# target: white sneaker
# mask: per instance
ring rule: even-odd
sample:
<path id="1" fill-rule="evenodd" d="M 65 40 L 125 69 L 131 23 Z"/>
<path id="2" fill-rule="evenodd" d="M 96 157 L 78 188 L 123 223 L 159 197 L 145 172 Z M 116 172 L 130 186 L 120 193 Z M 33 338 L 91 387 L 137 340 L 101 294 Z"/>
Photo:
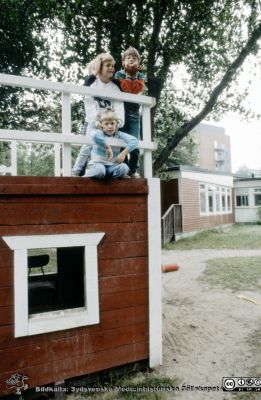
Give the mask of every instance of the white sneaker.
<path id="1" fill-rule="evenodd" d="M 134 173 L 129 176 L 134 179 L 138 179 L 141 178 L 140 174 L 137 172 Z"/>
<path id="2" fill-rule="evenodd" d="M 123 179 L 128 179 L 132 178 L 128 175 L 124 175 L 120 177 Z"/>
<path id="3" fill-rule="evenodd" d="M 76 176 L 79 177 L 79 172 L 76 170 L 72 170 L 72 176 Z"/>

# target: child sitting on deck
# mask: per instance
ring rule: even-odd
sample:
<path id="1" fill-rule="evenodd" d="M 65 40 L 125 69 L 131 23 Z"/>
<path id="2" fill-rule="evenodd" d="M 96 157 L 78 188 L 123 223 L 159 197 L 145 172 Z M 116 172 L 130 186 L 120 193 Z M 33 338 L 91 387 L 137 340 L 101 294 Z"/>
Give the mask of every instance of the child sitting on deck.
<path id="1" fill-rule="evenodd" d="M 98 117 L 97 129 L 94 130 L 91 135 L 94 142 L 91 153 L 91 160 L 89 163 L 84 177 L 88 177 L 98 179 L 102 179 L 106 177 L 117 178 L 129 178 L 129 167 L 123 162 L 128 154 L 136 148 L 138 144 L 138 141 L 135 137 L 123 132 L 118 131 L 118 120 L 114 112 L 107 110 L 100 113 Z M 109 138 L 114 138 L 121 139 L 126 143 L 126 147 L 121 151 L 120 147 L 112 147 L 107 143 Z"/>

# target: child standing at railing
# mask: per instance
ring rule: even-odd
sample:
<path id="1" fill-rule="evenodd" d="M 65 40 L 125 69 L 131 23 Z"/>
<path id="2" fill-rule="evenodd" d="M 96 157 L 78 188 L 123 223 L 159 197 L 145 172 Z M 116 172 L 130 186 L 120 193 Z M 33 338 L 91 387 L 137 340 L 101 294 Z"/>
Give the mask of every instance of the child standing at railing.
<path id="1" fill-rule="evenodd" d="M 101 90 L 101 94 L 105 91 L 109 90 L 111 91 L 120 92 L 117 81 L 113 79 L 115 60 L 109 53 L 101 53 L 90 62 L 88 66 L 88 71 L 89 75 L 86 77 L 84 85 Z M 111 100 L 103 99 L 99 97 L 85 96 L 85 101 L 84 101 L 86 117 L 85 121 L 87 124 L 87 129 L 86 134 L 90 135 L 96 124 L 98 114 L 104 109 L 109 106 L 113 108 L 118 120 L 118 126 L 122 127 L 124 123 L 124 107 L 122 101 Z M 92 146 L 88 145 L 82 146 L 73 168 L 73 174 L 80 176 L 84 175 L 86 165 L 90 157 Z"/>
<path id="2" fill-rule="evenodd" d="M 138 51 L 133 47 L 129 47 L 122 55 L 122 61 L 123 69 L 115 73 L 115 78 L 119 81 L 122 91 L 125 92 L 135 94 L 140 94 L 144 90 L 145 82 L 145 78 L 144 74 L 140 72 L 140 55 Z M 140 137 L 140 108 L 139 104 L 134 103 L 124 102 L 125 114 L 125 123 L 121 130 L 132 135 L 139 140 Z M 134 178 L 138 178 L 140 177 L 137 171 L 139 166 L 138 162 L 139 158 L 139 150 L 138 148 L 130 153 L 130 158 L 128 162 L 130 169 L 129 175 Z"/>
<path id="3" fill-rule="evenodd" d="M 98 179 L 102 179 L 106 177 L 117 178 L 130 178 L 128 174 L 129 172 L 129 167 L 123 162 L 127 155 L 137 147 L 138 141 L 135 137 L 123 132 L 118 131 L 118 119 L 114 112 L 107 110 L 109 111 L 104 111 L 99 115 L 98 120 L 97 129 L 94 130 L 91 135 L 94 142 L 91 153 L 91 160 L 89 163 L 88 168 L 84 177 L 88 177 Z M 107 142 L 109 138 L 113 138 L 121 139 L 126 143 L 126 147 L 121 151 L 120 147 L 111 147 Z"/>

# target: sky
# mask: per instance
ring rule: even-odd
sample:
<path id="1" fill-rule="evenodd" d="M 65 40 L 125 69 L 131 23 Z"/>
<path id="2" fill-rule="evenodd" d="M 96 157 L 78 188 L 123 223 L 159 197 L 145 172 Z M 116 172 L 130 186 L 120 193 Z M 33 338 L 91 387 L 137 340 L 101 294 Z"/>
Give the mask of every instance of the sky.
<path id="1" fill-rule="evenodd" d="M 247 122 L 238 114 L 234 113 L 234 114 L 231 113 L 223 116 L 219 122 L 205 121 L 204 122 L 220 126 L 225 128 L 225 133 L 230 136 L 231 148 L 231 154 L 232 172 L 236 172 L 241 166 L 246 166 L 250 169 L 257 169 L 261 170 L 261 119 L 250 120 L 252 122 Z M 247 102 L 252 110 L 261 114 L 261 76 L 260 75 L 255 77 L 251 76 L 253 81 L 249 87 L 249 95 Z M 251 64 L 248 64 L 242 78 L 242 85 L 247 83 L 251 74 Z"/>

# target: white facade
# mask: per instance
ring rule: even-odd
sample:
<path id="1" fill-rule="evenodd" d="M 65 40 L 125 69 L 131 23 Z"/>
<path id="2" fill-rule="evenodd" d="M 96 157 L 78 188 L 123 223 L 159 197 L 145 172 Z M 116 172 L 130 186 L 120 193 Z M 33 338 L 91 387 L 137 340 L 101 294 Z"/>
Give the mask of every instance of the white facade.
<path id="1" fill-rule="evenodd" d="M 259 220 L 258 213 L 258 208 L 261 207 L 261 179 L 254 179 L 240 179 L 234 181 L 235 195 L 235 222 L 242 223 L 254 223 Z"/>

